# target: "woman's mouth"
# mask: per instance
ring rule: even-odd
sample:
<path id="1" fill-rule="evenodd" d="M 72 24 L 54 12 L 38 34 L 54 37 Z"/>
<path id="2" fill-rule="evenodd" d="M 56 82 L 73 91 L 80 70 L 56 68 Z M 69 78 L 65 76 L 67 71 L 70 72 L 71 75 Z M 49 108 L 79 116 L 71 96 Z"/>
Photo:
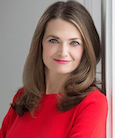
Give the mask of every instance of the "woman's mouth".
<path id="1" fill-rule="evenodd" d="M 66 64 L 70 63 L 70 60 L 66 60 L 54 59 L 57 63 L 62 64 Z"/>

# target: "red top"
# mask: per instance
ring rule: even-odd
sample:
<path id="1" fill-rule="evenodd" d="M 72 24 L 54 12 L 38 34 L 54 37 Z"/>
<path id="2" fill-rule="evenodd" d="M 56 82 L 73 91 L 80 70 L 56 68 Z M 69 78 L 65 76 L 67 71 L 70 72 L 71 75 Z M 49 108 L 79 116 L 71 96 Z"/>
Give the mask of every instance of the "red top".
<path id="1" fill-rule="evenodd" d="M 35 118 L 32 118 L 32 117 L 29 112 L 20 117 L 17 115 L 15 111 L 14 112 L 10 106 L 10 108 L 3 122 L 2 127 L 0 131 L 0 138 L 106 138 L 106 130 L 107 108 L 107 100 L 105 96 L 100 92 L 98 90 L 94 90 L 83 99 L 81 103 L 77 105 L 68 111 L 64 112 L 59 112 L 56 107 L 57 100 L 56 98 L 56 94 L 52 94 L 48 95 L 44 94 L 43 96 L 43 100 L 41 103 L 41 105 L 39 110 L 35 110 Z"/>

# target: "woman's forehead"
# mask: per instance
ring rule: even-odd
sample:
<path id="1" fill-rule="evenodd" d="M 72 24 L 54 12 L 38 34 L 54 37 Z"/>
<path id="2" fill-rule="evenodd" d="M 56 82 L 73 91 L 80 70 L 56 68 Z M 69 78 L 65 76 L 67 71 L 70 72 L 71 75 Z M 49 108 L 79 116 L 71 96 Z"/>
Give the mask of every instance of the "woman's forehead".
<path id="1" fill-rule="evenodd" d="M 64 37 L 68 37 L 68 39 L 81 38 L 82 38 L 81 35 L 81 33 L 80 32 L 74 24 L 69 22 L 62 19 L 53 19 L 51 20 L 47 23 L 47 24 L 45 32 L 45 34 L 47 37 L 50 36 L 54 36 L 59 37 L 63 36 Z"/>

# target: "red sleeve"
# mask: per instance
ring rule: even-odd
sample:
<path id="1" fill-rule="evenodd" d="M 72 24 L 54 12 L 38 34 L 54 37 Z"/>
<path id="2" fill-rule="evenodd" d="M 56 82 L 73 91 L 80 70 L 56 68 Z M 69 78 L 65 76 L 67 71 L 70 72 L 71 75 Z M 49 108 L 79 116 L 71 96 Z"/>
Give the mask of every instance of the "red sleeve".
<path id="1" fill-rule="evenodd" d="M 2 126 L 0 130 L 0 138 L 5 138 L 6 135 L 9 129 L 13 123 L 16 118 L 17 117 L 18 117 L 17 113 L 11 108 L 13 107 L 10 107 L 7 114 L 6 115 L 2 123 Z M 23 89 L 19 89 L 15 96 L 14 96 L 12 104 L 14 104 L 17 99 L 20 95 L 22 93 Z"/>
<path id="2" fill-rule="evenodd" d="M 105 96 L 101 93 L 97 91 L 93 91 L 95 92 L 92 92 L 88 95 L 86 97 L 79 105 L 75 121 L 68 138 L 106 138 L 106 123 L 108 107 L 107 100 Z"/>

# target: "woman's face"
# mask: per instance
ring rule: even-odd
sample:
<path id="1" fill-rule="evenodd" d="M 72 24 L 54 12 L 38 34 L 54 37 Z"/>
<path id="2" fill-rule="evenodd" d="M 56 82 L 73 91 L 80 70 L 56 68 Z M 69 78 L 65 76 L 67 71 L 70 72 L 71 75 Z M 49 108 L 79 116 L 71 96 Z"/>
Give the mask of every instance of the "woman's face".
<path id="1" fill-rule="evenodd" d="M 75 70 L 78 66 L 81 60 L 84 48 L 83 47 L 83 43 L 81 35 L 79 31 L 73 24 L 62 19 L 53 19 L 49 21 L 46 27 L 46 28 L 42 43 L 43 47 L 43 61 L 46 67 L 46 71 L 51 73 L 66 74 L 70 73 Z"/>

